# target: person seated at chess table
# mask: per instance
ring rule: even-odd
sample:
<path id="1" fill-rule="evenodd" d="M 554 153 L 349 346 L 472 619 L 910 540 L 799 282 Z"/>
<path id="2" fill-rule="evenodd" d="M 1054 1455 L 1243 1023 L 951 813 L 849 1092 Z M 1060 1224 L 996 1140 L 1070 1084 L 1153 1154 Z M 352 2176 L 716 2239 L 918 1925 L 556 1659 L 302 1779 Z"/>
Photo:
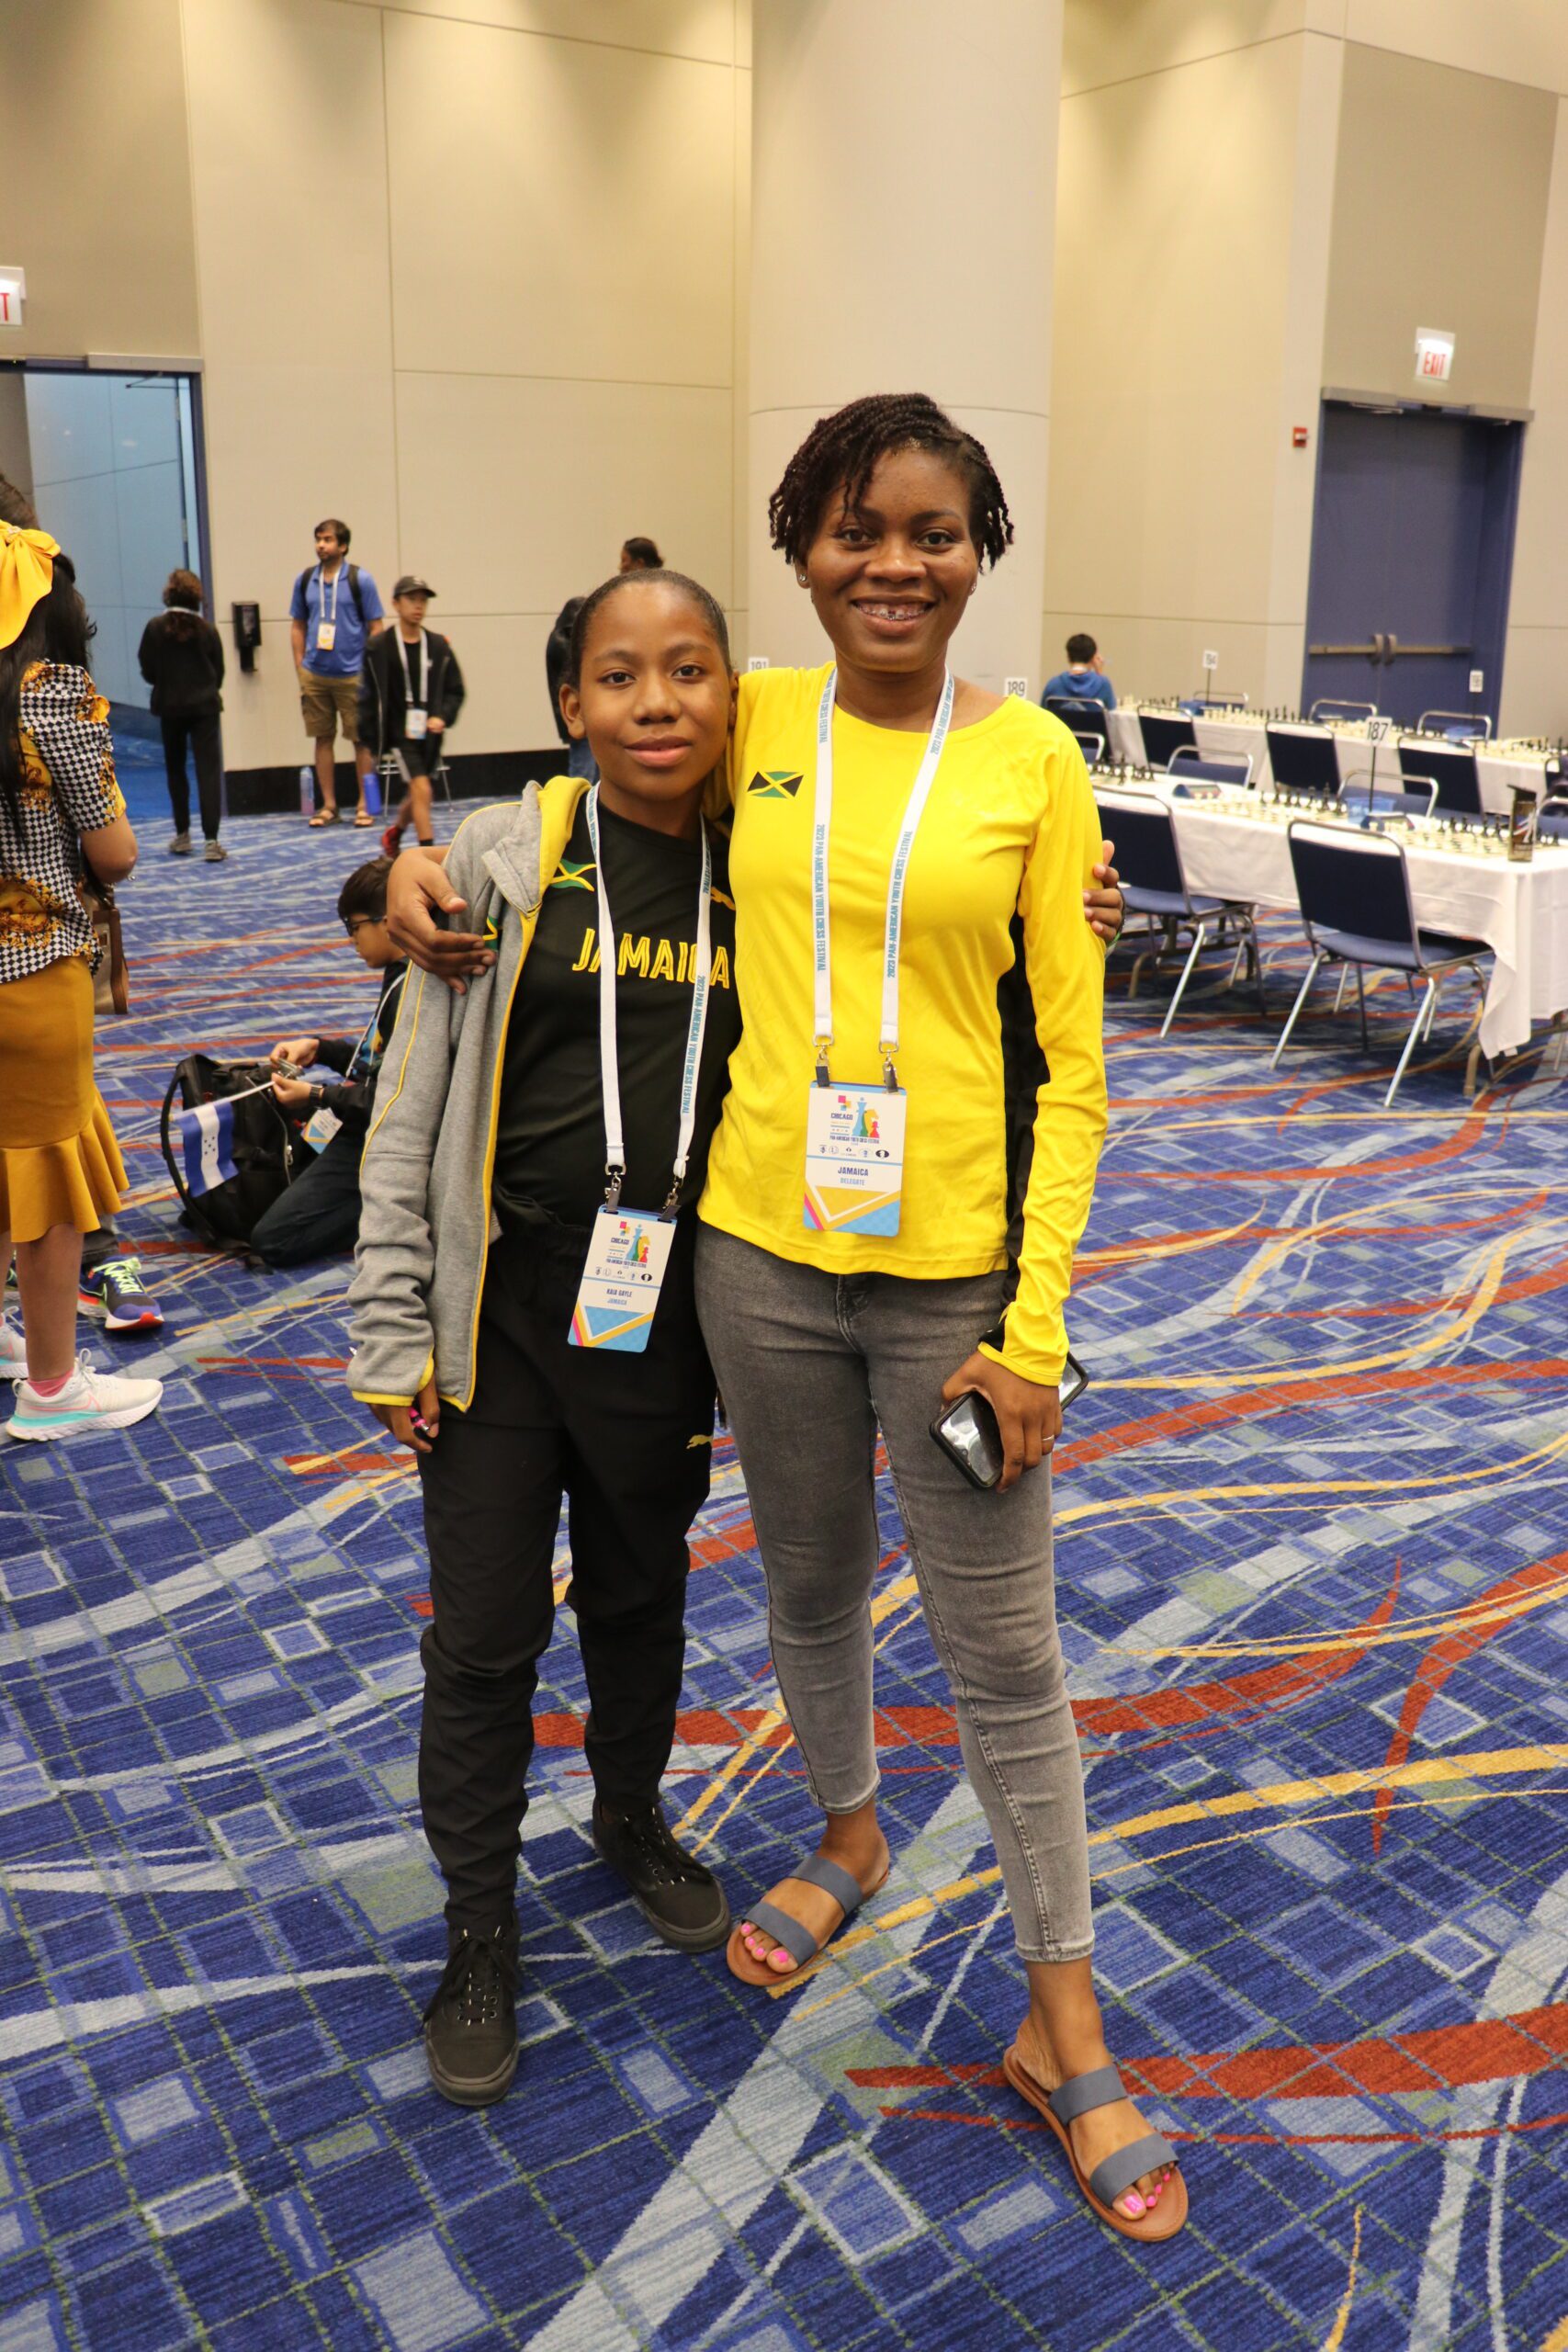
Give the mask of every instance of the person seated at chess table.
<path id="1" fill-rule="evenodd" d="M 1046 682 L 1040 700 L 1044 707 L 1055 700 L 1098 701 L 1108 712 L 1116 709 L 1117 700 L 1111 682 L 1105 673 L 1095 639 L 1085 631 L 1069 636 L 1065 647 L 1068 665 Z"/>

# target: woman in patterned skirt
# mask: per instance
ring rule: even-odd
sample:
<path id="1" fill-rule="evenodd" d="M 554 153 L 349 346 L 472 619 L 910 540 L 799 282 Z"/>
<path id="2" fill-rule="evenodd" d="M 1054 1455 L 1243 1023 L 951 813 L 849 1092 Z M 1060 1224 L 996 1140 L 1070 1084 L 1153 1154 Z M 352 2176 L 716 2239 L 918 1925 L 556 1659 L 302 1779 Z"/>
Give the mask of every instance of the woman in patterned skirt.
<path id="1" fill-rule="evenodd" d="M 91 628 L 68 560 L 47 533 L 0 522 L 0 1273 L 16 1255 L 23 1331 L 0 1321 L 0 1372 L 21 1384 L 7 1428 L 13 1438 L 54 1439 L 85 1427 L 126 1427 L 153 1410 L 163 1391 L 158 1381 L 107 1378 L 74 1357 L 74 1330 L 83 1235 L 117 1209 L 127 1175 L 93 1075 L 93 970 L 99 952 L 81 891 L 86 867 L 107 885 L 130 874 L 138 851 L 115 775 L 107 707 L 85 667 Z"/>

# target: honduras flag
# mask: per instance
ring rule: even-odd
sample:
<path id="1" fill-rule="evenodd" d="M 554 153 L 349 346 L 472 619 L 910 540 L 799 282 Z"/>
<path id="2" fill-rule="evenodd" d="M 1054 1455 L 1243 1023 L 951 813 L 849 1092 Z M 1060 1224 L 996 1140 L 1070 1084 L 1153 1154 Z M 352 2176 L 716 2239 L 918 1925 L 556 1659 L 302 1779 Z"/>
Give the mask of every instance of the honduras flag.
<path id="1" fill-rule="evenodd" d="M 198 1104 L 179 1114 L 178 1119 L 186 1179 L 191 1193 L 200 1196 L 234 1177 L 238 1171 L 232 1155 L 233 1109 L 229 1100 Z"/>

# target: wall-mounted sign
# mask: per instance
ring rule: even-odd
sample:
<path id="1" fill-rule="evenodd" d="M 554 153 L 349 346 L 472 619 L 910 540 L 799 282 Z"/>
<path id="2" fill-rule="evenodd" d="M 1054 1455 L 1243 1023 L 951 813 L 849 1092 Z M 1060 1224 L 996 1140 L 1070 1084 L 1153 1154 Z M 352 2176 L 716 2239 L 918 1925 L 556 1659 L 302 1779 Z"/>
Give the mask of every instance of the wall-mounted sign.
<path id="1" fill-rule="evenodd" d="M 1004 679 L 1004 695 L 1009 695 L 1029 700 L 1029 682 L 1027 676 L 1009 676 Z"/>
<path id="2" fill-rule="evenodd" d="M 1456 338 L 1451 333 L 1417 327 L 1416 342 L 1416 377 L 1418 381 L 1448 381 L 1450 376 Z"/>
<path id="3" fill-rule="evenodd" d="M 0 265 L 0 329 L 18 328 L 22 325 L 26 291 L 25 271 L 18 266 Z"/>

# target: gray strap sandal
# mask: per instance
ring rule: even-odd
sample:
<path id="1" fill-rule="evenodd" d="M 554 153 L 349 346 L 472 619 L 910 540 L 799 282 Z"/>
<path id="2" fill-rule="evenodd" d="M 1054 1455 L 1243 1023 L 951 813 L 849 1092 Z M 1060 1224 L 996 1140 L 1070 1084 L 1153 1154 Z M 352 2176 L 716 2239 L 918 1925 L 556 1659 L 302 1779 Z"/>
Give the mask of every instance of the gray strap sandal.
<path id="1" fill-rule="evenodd" d="M 765 1899 L 749 1905 L 746 1920 L 773 1938 L 796 1964 L 794 1970 L 783 1973 L 753 1959 L 746 1948 L 739 1926 L 729 1939 L 727 1958 L 731 1973 L 744 1982 L 771 1989 L 790 1984 L 824 1947 L 804 1924 Z M 816 1855 L 789 1875 L 795 1881 L 820 1888 L 840 1905 L 842 1916 L 837 1934 L 870 1896 L 850 1872 L 825 1857 Z M 869 1893 L 874 1894 L 886 1881 L 886 1873 Z"/>
<path id="2" fill-rule="evenodd" d="M 1049 2122 L 1069 2160 L 1077 2184 L 1100 2219 L 1124 2236 L 1153 2242 L 1174 2236 L 1187 2220 L 1188 2205 L 1184 2180 L 1179 2169 L 1171 2174 L 1156 2207 L 1135 2219 L 1116 2211 L 1113 2201 L 1144 2176 L 1166 2165 L 1179 2166 L 1178 2154 L 1164 2135 L 1149 2132 L 1101 2161 L 1088 2177 L 1081 2170 L 1067 2127 L 1080 2117 L 1129 2097 L 1116 2066 L 1111 2064 L 1066 2080 L 1049 2093 L 1027 2070 L 1015 2045 L 1003 2056 L 1007 2081 Z"/>

